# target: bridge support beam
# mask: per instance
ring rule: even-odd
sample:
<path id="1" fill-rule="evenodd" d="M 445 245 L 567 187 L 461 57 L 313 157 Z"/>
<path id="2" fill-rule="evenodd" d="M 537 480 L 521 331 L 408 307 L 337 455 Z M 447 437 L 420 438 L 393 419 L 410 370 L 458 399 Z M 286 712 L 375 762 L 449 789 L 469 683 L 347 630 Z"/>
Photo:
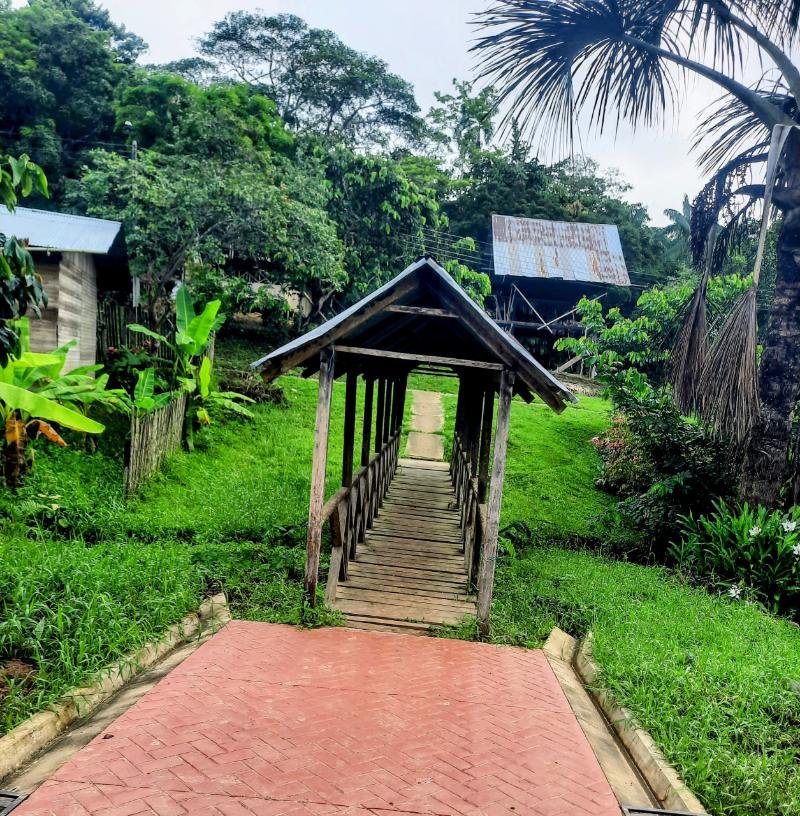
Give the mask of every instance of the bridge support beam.
<path id="1" fill-rule="evenodd" d="M 307 553 L 304 582 L 305 599 L 309 607 L 313 608 L 316 603 L 316 594 L 320 557 L 321 538 L 324 521 L 324 503 L 332 387 L 334 376 L 334 353 L 332 347 L 327 347 L 320 352 L 319 387 L 316 416 L 307 537 Z"/>
<path id="2" fill-rule="evenodd" d="M 477 618 L 479 630 L 483 637 L 489 637 L 491 629 L 490 617 L 500 524 L 500 515 L 506 459 L 510 411 L 515 375 L 511 370 L 504 369 L 501 376 L 494 445 L 494 455 L 488 497 L 487 518 L 480 564 L 478 583 L 478 599 Z"/>

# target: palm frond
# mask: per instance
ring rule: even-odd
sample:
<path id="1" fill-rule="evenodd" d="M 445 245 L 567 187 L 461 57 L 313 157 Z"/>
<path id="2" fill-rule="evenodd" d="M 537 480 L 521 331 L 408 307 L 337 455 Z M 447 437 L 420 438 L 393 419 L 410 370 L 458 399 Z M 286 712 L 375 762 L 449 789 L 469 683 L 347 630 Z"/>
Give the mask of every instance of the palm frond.
<path id="1" fill-rule="evenodd" d="M 717 99 L 697 125 L 694 136 L 693 149 L 702 151 L 697 162 L 705 172 L 712 173 L 722 164 L 752 148 L 762 149 L 769 144 L 770 130 L 753 110 L 733 95 L 725 94 Z M 778 108 L 792 118 L 798 119 L 797 103 L 780 80 L 769 82 L 766 76 L 762 79 L 753 90 L 766 101 Z"/>
<path id="2" fill-rule="evenodd" d="M 735 225 L 737 221 L 742 219 L 745 212 L 749 212 L 763 193 L 763 186 L 747 184 L 752 178 L 752 167 L 761 166 L 767 161 L 769 140 L 763 144 L 759 144 L 731 159 L 714 173 L 695 200 L 692 208 L 691 225 L 691 246 L 694 262 L 699 265 L 705 256 L 707 237 L 712 229 L 720 225 Z M 749 191 L 749 200 L 744 204 L 745 210 L 734 208 L 733 202 L 742 191 Z M 731 243 L 718 242 L 716 252 L 720 253 L 731 247 Z"/>
<path id="3" fill-rule="evenodd" d="M 500 102 L 510 102 L 521 127 L 528 134 L 539 131 L 546 137 L 565 132 L 571 136 L 574 117 L 591 104 L 591 123 L 602 130 L 612 118 L 618 126 L 623 119 L 635 126 L 659 123 L 673 102 L 677 92 L 674 72 L 659 56 L 630 41 L 631 35 L 643 43 L 677 49 L 679 44 L 671 39 L 668 23 L 673 4 L 644 0 L 502 0 L 477 16 L 477 24 L 485 33 L 471 49 L 479 54 L 480 77 L 501 89 Z"/>
<path id="4" fill-rule="evenodd" d="M 687 415 L 694 413 L 697 407 L 697 403 L 700 379 L 709 351 L 709 339 L 706 299 L 707 276 L 703 277 L 687 307 L 681 328 L 674 341 L 669 364 L 668 378 L 672 386 L 673 399 L 681 412 Z"/>
<path id="5" fill-rule="evenodd" d="M 760 411 L 758 380 L 757 351 L 757 291 L 755 286 L 751 286 L 735 305 L 720 331 L 708 355 L 701 374 L 697 407 L 702 418 L 715 433 L 729 438 L 738 444 L 744 444 Z"/>
<path id="6" fill-rule="evenodd" d="M 776 41 L 784 44 L 790 42 L 797 34 L 800 27 L 800 0 L 746 0 L 736 0 L 735 6 L 741 9 L 743 13 L 749 13 L 754 20 L 763 27 L 767 34 Z"/>

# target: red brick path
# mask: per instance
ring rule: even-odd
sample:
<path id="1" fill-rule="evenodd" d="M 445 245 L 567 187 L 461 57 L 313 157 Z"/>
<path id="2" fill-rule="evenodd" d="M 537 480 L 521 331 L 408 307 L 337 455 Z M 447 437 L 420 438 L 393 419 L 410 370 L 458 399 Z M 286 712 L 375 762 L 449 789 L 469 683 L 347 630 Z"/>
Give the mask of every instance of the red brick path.
<path id="1" fill-rule="evenodd" d="M 418 814 L 510 816 L 617 816 L 619 810 L 609 786 L 542 652 L 447 640 L 339 629 L 303 631 L 288 627 L 236 621 L 217 634 L 71 760 L 14 812 L 14 816 L 131 816 L 142 813 L 163 816 L 390 816 L 397 813 Z"/>

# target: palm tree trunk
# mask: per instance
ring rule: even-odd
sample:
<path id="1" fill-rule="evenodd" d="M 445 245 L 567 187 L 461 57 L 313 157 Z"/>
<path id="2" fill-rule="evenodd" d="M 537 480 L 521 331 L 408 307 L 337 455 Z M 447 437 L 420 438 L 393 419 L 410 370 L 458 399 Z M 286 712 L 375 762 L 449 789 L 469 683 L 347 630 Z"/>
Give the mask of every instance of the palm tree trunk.
<path id="1" fill-rule="evenodd" d="M 794 131 L 787 145 L 786 189 L 797 194 L 786 197 L 793 203 L 784 210 L 782 228 L 778 238 L 777 253 L 777 275 L 774 298 L 769 317 L 768 330 L 761 363 L 759 385 L 761 404 L 761 412 L 752 433 L 745 458 L 743 485 L 744 498 L 768 506 L 774 506 L 780 498 L 780 493 L 787 476 L 787 466 L 795 410 L 800 394 L 800 203 L 796 203 L 800 198 L 800 139 Z"/>

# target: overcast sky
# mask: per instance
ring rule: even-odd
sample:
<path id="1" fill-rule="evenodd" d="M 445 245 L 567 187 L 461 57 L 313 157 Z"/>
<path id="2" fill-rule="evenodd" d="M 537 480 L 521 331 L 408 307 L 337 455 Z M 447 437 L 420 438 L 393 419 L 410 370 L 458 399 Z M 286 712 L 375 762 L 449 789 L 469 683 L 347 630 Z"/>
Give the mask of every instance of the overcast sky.
<path id="1" fill-rule="evenodd" d="M 271 13 L 288 12 L 300 15 L 312 26 L 333 29 L 348 45 L 383 58 L 391 69 L 415 85 L 420 106 L 426 111 L 434 101 L 433 92 L 447 89 L 454 76 L 460 79 L 473 77 L 473 57 L 467 52 L 474 33 L 469 24 L 470 14 L 487 6 L 490 0 L 316 0 L 116 0 L 101 0 L 115 19 L 143 37 L 151 46 L 146 61 L 164 62 L 192 54 L 195 40 L 230 10 L 261 8 Z M 665 130 L 625 132 L 617 136 L 582 133 L 582 150 L 606 167 L 618 168 L 633 188 L 629 197 L 648 206 L 654 225 L 664 224 L 663 209 L 679 206 L 685 192 L 694 198 L 702 183 L 689 149 L 695 114 L 718 96 L 716 90 L 701 81 L 687 88 L 679 122 Z M 554 157 L 542 154 L 543 161 Z"/>

